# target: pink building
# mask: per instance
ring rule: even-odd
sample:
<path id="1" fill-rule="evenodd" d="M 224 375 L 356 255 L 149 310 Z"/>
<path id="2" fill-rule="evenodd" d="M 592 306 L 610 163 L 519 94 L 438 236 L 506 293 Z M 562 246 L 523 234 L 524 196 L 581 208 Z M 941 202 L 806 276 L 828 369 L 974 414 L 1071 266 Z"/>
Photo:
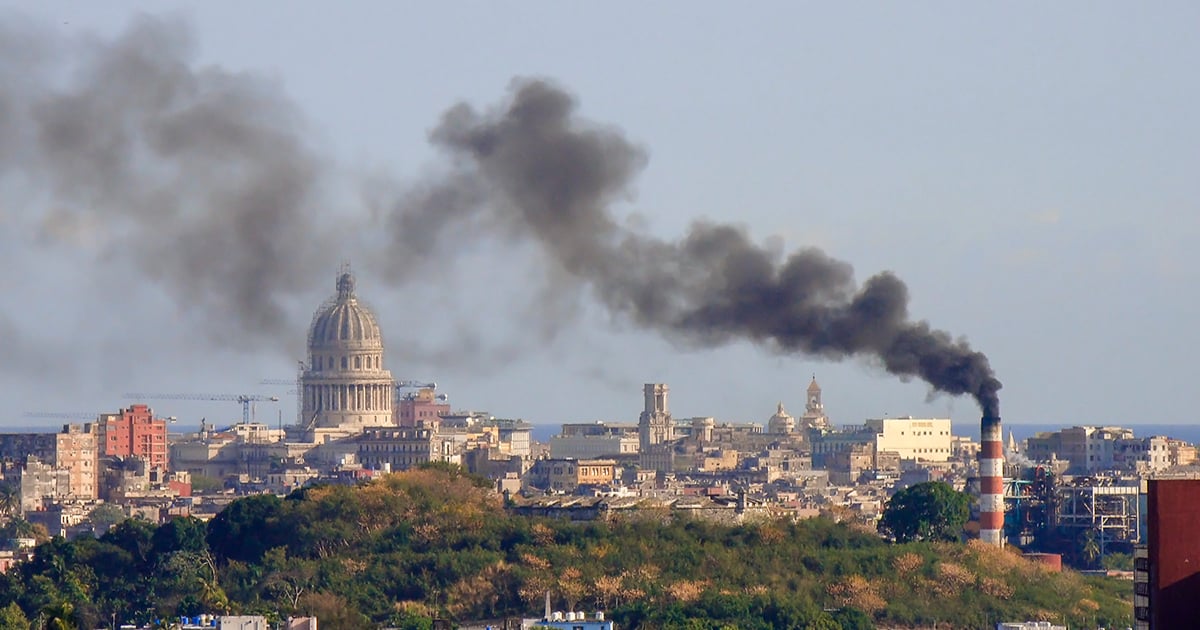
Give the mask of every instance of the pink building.
<path id="1" fill-rule="evenodd" d="M 168 464 L 167 421 L 154 417 L 153 410 L 144 404 L 135 404 L 117 414 L 109 414 L 103 417 L 101 434 L 103 441 L 101 452 L 104 456 L 129 457 L 134 456 L 144 459 L 151 467 L 166 468 Z"/>

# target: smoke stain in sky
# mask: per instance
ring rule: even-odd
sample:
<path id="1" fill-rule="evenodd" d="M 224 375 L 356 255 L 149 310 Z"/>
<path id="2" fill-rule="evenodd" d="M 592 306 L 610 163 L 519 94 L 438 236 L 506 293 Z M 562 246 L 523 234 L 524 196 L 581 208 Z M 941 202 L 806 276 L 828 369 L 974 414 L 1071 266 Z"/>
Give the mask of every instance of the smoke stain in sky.
<path id="1" fill-rule="evenodd" d="M 611 312 L 679 343 L 706 348 L 746 339 L 776 351 L 838 360 L 853 357 L 874 361 L 897 376 L 921 378 L 938 392 L 973 395 L 988 416 L 998 414 L 998 383 L 985 356 L 965 342 L 908 315 L 908 289 L 893 273 L 881 272 L 857 286 L 851 266 L 811 247 L 787 254 L 753 240 L 742 227 L 697 220 L 679 240 L 663 240 L 635 231 L 612 215 L 612 205 L 630 199 L 632 182 L 647 164 L 647 154 L 615 128 L 580 119 L 575 98 L 554 83 L 533 79 L 514 79 L 506 102 L 482 112 L 464 103 L 446 110 L 429 139 L 447 158 L 443 172 L 401 192 L 381 218 L 367 212 L 329 217 L 328 180 L 336 165 L 313 146 L 301 112 L 275 83 L 254 76 L 195 64 L 190 30 L 181 22 L 142 18 L 115 40 L 38 38 L 14 24 L 0 25 L 0 51 L 25 51 L 20 55 L 0 55 L 0 177 L 23 177 L 30 186 L 45 188 L 61 215 L 40 218 L 66 225 L 103 224 L 112 249 L 160 286 L 220 343 L 256 349 L 290 347 L 289 304 L 348 254 L 387 264 L 375 273 L 401 285 L 414 267 L 453 263 L 443 245 L 449 232 L 536 243 L 547 258 L 542 297 L 573 296 L 584 287 Z M 549 320 L 573 317 L 573 308 L 542 309 Z M 392 238 L 380 243 L 374 228 L 383 227 Z"/>

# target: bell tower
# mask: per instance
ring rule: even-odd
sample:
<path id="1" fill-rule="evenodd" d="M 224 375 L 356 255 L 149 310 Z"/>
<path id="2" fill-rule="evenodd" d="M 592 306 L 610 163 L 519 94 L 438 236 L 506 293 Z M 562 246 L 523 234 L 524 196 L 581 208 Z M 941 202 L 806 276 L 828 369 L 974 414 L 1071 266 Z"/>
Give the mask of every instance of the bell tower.
<path id="1" fill-rule="evenodd" d="M 640 445 L 643 453 L 648 452 L 651 446 L 674 441 L 674 426 L 672 417 L 669 411 L 668 395 L 669 389 L 667 384 L 644 384 L 644 409 L 639 419 L 639 429 Z"/>
<path id="2" fill-rule="evenodd" d="M 807 390 L 806 415 L 815 417 L 824 415 L 823 405 L 821 399 L 822 391 L 815 379 L 815 373 Z"/>

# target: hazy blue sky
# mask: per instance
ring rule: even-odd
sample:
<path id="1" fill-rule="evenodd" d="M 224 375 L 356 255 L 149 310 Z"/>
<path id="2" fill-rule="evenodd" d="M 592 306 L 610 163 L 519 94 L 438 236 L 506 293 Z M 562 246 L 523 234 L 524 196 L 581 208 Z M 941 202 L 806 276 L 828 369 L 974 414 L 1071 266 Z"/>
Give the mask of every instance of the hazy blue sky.
<path id="1" fill-rule="evenodd" d="M 513 76 L 548 77 L 577 96 L 582 116 L 619 129 L 650 156 L 632 198 L 620 208 L 656 236 L 672 239 L 696 219 L 740 223 L 759 239 L 780 238 L 785 250 L 812 245 L 854 265 L 859 278 L 891 269 L 910 285 L 912 316 L 964 337 L 988 355 L 1004 387 L 1000 396 L 1006 422 L 1110 423 L 1195 422 L 1199 309 L 1200 176 L 1200 3 L 847 3 L 455 3 L 209 3 L 10 3 L 0 15 L 11 31 L 34 22 L 65 40 L 117 37 L 144 13 L 182 18 L 194 32 L 196 66 L 214 65 L 279 85 L 301 113 L 309 142 L 329 161 L 328 217 L 367 213 L 359 184 L 373 175 L 418 183 L 440 160 L 425 138 L 444 110 L 463 100 L 483 110 L 502 101 Z M 376 309 L 387 343 L 387 365 L 398 378 L 435 379 L 456 405 L 544 423 L 598 419 L 635 420 L 643 382 L 668 382 L 675 415 L 764 422 L 778 401 L 799 410 L 809 378 L 816 373 L 835 423 L 852 423 L 883 414 L 979 416 L 970 399 L 929 398 L 925 384 L 901 382 L 864 362 L 835 364 L 738 345 L 712 351 L 682 350 L 580 301 L 577 323 L 550 340 L 527 330 L 529 254 L 506 244 L 471 242 L 451 273 L 415 276 L 399 290 L 375 280 L 383 274 L 355 251 L 324 251 L 330 259 L 354 262 L 361 297 Z M 27 424 L 20 412 L 115 410 L 127 391 L 274 393 L 258 380 L 292 377 L 312 310 L 334 291 L 335 266 L 313 275 L 279 323 L 289 342 L 237 350 L 197 332 L 197 314 L 154 279 L 132 271 L 89 241 L 87 230 L 45 234 L 48 203 L 19 176 L 0 172 L 0 362 L 0 391 L 9 424 Z M 237 417 L 237 405 L 156 403 L 158 411 L 188 420 Z M 290 397 L 281 406 L 259 407 L 259 416 L 294 418 Z"/>

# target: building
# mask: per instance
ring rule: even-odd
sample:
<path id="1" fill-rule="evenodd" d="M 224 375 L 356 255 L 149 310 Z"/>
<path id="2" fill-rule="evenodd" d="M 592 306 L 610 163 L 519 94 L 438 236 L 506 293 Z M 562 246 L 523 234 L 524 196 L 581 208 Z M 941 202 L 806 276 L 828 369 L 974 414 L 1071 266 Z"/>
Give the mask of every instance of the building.
<path id="1" fill-rule="evenodd" d="M 348 270 L 343 270 L 336 282 L 337 295 L 317 309 L 308 334 L 308 359 L 300 376 L 301 398 L 300 424 L 309 439 L 318 442 L 356 434 L 366 427 L 393 426 L 393 400 L 394 382 L 390 372 L 384 368 L 384 345 L 380 329 L 371 310 L 359 303 L 355 293 L 355 279 Z"/>
<path id="2" fill-rule="evenodd" d="M 617 476 L 617 468 L 615 460 L 601 459 L 580 460 L 570 459 L 541 459 L 536 462 L 530 473 L 531 486 L 543 487 L 558 493 L 572 493 L 582 486 L 605 486 L 613 484 Z"/>
<path id="3" fill-rule="evenodd" d="M 59 468 L 67 471 L 68 480 L 67 498 L 85 500 L 92 500 L 98 497 L 99 472 L 98 441 L 97 426 L 91 423 L 80 425 L 65 425 L 62 432 L 56 434 L 56 450 L 55 465 Z M 164 450 L 167 445 L 163 441 L 160 445 Z"/>
<path id="4" fill-rule="evenodd" d="M 816 381 L 814 376 L 806 391 L 806 408 L 798 423 L 799 428 L 804 430 L 811 429 L 822 429 L 829 428 L 830 423 L 823 406 L 821 388 Z"/>
<path id="5" fill-rule="evenodd" d="M 430 426 L 451 412 L 450 406 L 445 400 L 447 396 L 435 394 L 435 384 L 431 383 L 414 391 L 399 396 L 395 404 L 396 410 L 396 425 L 404 427 Z"/>
<path id="6" fill-rule="evenodd" d="M 426 428 L 395 428 L 368 428 L 354 440 L 357 445 L 357 460 L 366 468 L 391 472 L 413 469 L 432 461 L 443 461 L 441 443 L 434 430 Z"/>
<path id="7" fill-rule="evenodd" d="M 35 457 L 31 456 L 26 459 L 25 465 L 20 469 L 20 481 L 21 513 L 27 517 L 29 513 L 43 510 L 48 499 L 52 501 L 64 498 L 69 494 L 70 482 L 69 471 L 55 466 L 53 462 L 44 462 Z"/>
<path id="8" fill-rule="evenodd" d="M 675 439 L 674 422 L 669 410 L 669 387 L 664 384 L 644 384 L 644 409 L 639 418 L 639 452 L 640 466 L 647 470 L 670 471 L 674 466 L 674 454 L 671 444 Z"/>
<path id="9" fill-rule="evenodd" d="M 630 456 L 639 454 L 640 440 L 637 426 L 630 423 L 610 423 L 597 421 L 593 423 L 571 423 L 563 424 L 558 435 L 552 436 L 549 444 L 551 457 L 584 459 L 601 457 Z"/>
<path id="10" fill-rule="evenodd" d="M 867 419 L 864 426 L 876 436 L 874 441 L 876 452 L 892 451 L 898 453 L 902 460 L 937 462 L 949 461 L 954 451 L 950 418 L 930 418 L 920 419 L 908 416 L 900 418 Z"/>
<path id="11" fill-rule="evenodd" d="M 1110 470 L 1118 470 L 1142 473 L 1162 471 L 1173 466 L 1190 464 L 1195 458 L 1195 449 L 1184 442 L 1163 436 L 1135 437 L 1132 429 L 1117 427 L 1074 426 L 1053 432 L 1040 432 L 1027 440 L 1025 454 L 1034 461 L 1047 462 L 1054 458 L 1067 461 L 1067 474 L 1089 474 Z"/>
<path id="12" fill-rule="evenodd" d="M 795 433 L 796 429 L 796 419 L 787 413 L 782 402 L 778 402 L 776 413 L 769 418 L 767 425 L 767 433 L 778 435 L 789 435 Z"/>
<path id="13" fill-rule="evenodd" d="M 605 619 L 605 615 L 601 611 L 590 617 L 582 612 L 556 612 L 547 614 L 542 620 L 532 620 L 522 624 L 523 630 L 545 629 L 556 630 L 614 630 L 614 622 Z"/>
<path id="14" fill-rule="evenodd" d="M 1144 551 L 1139 550 L 1135 559 L 1135 618 L 1139 627 L 1160 630 L 1191 627 L 1200 617 L 1200 538 L 1195 535 L 1196 524 L 1200 519 L 1200 479 L 1181 479 L 1153 478 L 1147 481 L 1147 498 L 1148 514 L 1146 547 Z"/>
<path id="15" fill-rule="evenodd" d="M 144 459 L 153 467 L 168 467 L 167 420 L 155 418 L 152 409 L 144 404 L 135 404 L 115 414 L 103 414 L 100 419 L 99 439 L 102 457 L 138 457 Z"/>
<path id="16" fill-rule="evenodd" d="M 0 434 L 0 460 L 17 464 L 23 464 L 29 456 L 44 462 L 51 462 L 55 460 L 57 449 L 57 434 L 52 432 L 37 432 L 33 433 L 6 433 Z"/>
<path id="17" fill-rule="evenodd" d="M 651 446 L 669 443 L 675 439 L 674 432 L 674 423 L 669 410 L 669 387 L 664 384 L 644 384 L 644 409 L 639 419 L 639 427 L 640 447 L 643 452 L 648 451 Z"/>

